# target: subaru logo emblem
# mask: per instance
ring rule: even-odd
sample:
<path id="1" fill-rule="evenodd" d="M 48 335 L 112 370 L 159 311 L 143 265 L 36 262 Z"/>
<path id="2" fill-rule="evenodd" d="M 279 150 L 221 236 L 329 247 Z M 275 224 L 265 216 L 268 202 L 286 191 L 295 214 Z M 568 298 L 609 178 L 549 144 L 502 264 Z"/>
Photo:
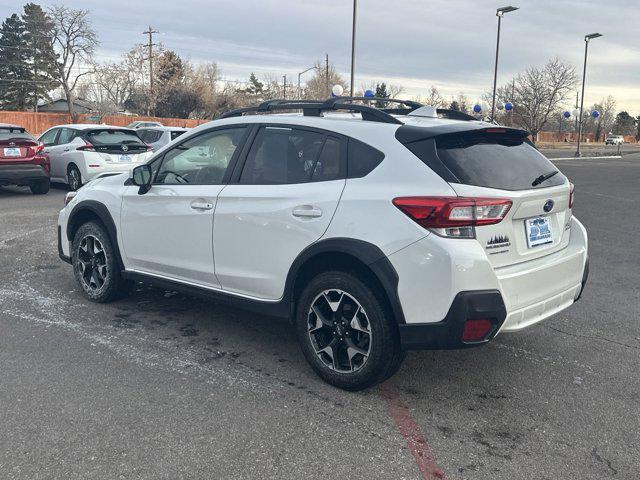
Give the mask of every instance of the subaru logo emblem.
<path id="1" fill-rule="evenodd" d="M 125 152 L 129 150 L 129 147 L 126 145 L 122 145 L 122 152 L 123 150 Z"/>
<path id="2" fill-rule="evenodd" d="M 554 201 L 550 199 L 548 200 L 547 200 L 543 207 L 544 212 L 548 212 L 547 213 L 551 212 L 554 207 Z"/>

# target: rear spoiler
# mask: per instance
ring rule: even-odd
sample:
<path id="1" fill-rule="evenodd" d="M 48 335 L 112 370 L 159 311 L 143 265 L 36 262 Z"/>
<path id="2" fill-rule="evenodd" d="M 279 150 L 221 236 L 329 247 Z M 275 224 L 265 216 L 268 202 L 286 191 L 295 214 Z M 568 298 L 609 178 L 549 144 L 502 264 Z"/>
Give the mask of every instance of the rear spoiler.
<path id="1" fill-rule="evenodd" d="M 428 127 L 411 125 L 404 125 L 398 128 L 395 135 L 397 140 L 405 144 L 449 134 L 480 133 L 483 131 L 487 133 L 504 134 L 523 138 L 528 136 L 528 132 L 521 129 L 509 127 L 497 126 L 481 122 L 459 122 Z"/>

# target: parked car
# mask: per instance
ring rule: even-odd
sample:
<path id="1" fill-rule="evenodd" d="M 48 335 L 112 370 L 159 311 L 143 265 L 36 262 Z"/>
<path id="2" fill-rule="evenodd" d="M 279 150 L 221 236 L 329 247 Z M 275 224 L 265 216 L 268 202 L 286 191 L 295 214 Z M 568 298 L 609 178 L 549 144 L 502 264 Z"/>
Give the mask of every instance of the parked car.
<path id="1" fill-rule="evenodd" d="M 153 121 L 135 121 L 126 126 L 128 127 L 127 128 L 137 129 L 141 128 L 156 127 L 163 127 L 162 123 Z"/>
<path id="2" fill-rule="evenodd" d="M 189 130 L 185 128 L 175 127 L 144 127 L 137 130 L 138 136 L 146 143 L 151 146 L 152 150 L 157 151 Z"/>
<path id="3" fill-rule="evenodd" d="M 383 99 L 407 105 L 404 109 L 384 110 L 354 102 L 362 100 L 341 98 L 315 103 L 277 101 L 232 112 L 188 132 L 132 172 L 99 179 L 76 193 L 69 193 L 58 220 L 60 257 L 71 264 L 82 294 L 96 303 L 114 300 L 128 281 L 142 281 L 206 295 L 267 314 L 290 318 L 307 361 L 321 378 L 338 387 L 351 390 L 363 389 L 389 378 L 399 367 L 407 350 L 465 348 L 486 344 L 499 333 L 519 331 L 560 312 L 580 298 L 588 276 L 587 231 L 572 213 L 574 191 L 567 178 L 527 140 L 527 131 L 484 123 L 459 112 L 439 110 L 407 101 Z M 269 115 L 269 111 L 300 109 L 305 113 Z M 244 112 L 268 114 L 242 116 Z"/>
<path id="4" fill-rule="evenodd" d="M 44 146 L 40 143 L 21 126 L 7 124 L 0 124 L 0 186 L 14 185 L 23 186 L 29 186 L 33 194 L 46 194 L 50 187 L 50 167 L 49 156 L 44 151 Z"/>
<path id="5" fill-rule="evenodd" d="M 624 137 L 621 135 L 610 135 L 606 137 L 605 141 L 605 145 L 620 145 L 624 143 Z"/>
<path id="6" fill-rule="evenodd" d="M 149 159 L 152 154 L 151 148 L 138 137 L 135 130 L 105 125 L 79 124 L 55 126 L 42 134 L 40 140 L 44 145 L 45 152 L 49 154 L 51 165 L 51 181 L 66 183 L 71 190 L 77 190 L 85 183 L 97 176 L 106 172 L 122 172 L 128 170 L 132 167 Z"/>

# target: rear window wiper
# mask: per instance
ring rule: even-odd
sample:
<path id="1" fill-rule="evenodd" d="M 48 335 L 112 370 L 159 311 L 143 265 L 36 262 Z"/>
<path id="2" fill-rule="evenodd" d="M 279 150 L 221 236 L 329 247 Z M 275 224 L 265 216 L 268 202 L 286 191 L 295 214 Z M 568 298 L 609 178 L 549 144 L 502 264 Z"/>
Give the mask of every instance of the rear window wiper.
<path id="1" fill-rule="evenodd" d="M 532 182 L 532 186 L 534 187 L 551 178 L 558 173 L 559 173 L 559 170 L 554 170 L 556 171 L 549 172 L 538 177 Z"/>

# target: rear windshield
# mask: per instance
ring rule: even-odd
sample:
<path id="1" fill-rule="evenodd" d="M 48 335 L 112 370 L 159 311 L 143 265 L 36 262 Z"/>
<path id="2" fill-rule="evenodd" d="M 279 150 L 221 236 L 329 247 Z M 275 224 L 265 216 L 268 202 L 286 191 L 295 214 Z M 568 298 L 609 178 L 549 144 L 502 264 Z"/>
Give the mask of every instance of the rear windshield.
<path id="1" fill-rule="evenodd" d="M 529 142 L 523 132 L 498 129 L 495 131 L 479 130 L 446 134 L 435 137 L 435 144 L 437 159 L 423 157 L 433 155 L 433 143 L 430 148 L 424 143 L 431 140 L 420 140 L 405 145 L 414 153 L 430 166 L 435 161 L 439 160 L 454 177 L 446 180 L 459 183 L 490 188 L 508 190 L 524 190 L 561 185 L 565 182 L 565 177 L 560 173 L 550 176 L 551 172 L 558 172 L 557 168 Z M 549 177 L 542 181 L 541 176 Z"/>
<path id="2" fill-rule="evenodd" d="M 90 143 L 97 146 L 102 145 L 138 145 L 142 143 L 141 139 L 137 135 L 136 133 L 130 131 L 116 130 L 95 130 L 87 132 L 87 137 Z"/>
<path id="3" fill-rule="evenodd" d="M 35 141 L 34 137 L 22 129 L 18 129 L 12 128 L 13 129 L 5 128 L 0 128 L 0 141 L 19 140 L 24 140 Z"/>

